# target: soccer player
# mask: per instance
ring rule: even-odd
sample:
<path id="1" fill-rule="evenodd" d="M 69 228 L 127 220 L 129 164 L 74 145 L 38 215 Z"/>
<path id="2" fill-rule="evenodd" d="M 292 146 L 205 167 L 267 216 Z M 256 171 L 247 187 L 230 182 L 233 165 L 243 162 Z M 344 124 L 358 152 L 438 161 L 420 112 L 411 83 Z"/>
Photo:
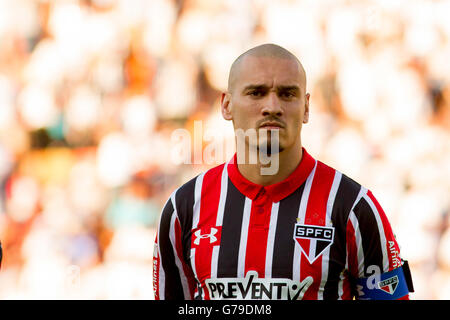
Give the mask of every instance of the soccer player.
<path id="1" fill-rule="evenodd" d="M 231 66 L 227 91 L 221 96 L 221 109 L 224 119 L 232 121 L 236 135 L 236 153 L 230 161 L 200 174 L 174 191 L 163 208 L 155 244 L 153 266 L 155 299 L 164 299 L 408 299 L 412 288 L 407 262 L 401 259 L 398 245 L 385 213 L 372 192 L 342 173 L 313 158 L 301 144 L 301 125 L 308 123 L 310 94 L 306 92 L 306 75 L 301 63 L 292 53 L 275 44 L 264 44 L 251 49 L 239 56 Z"/>

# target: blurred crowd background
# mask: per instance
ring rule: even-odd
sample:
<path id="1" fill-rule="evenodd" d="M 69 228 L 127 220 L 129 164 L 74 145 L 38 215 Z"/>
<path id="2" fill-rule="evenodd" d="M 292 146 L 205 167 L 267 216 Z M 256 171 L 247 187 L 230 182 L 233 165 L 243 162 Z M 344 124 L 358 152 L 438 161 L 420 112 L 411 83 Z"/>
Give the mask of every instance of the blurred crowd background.
<path id="1" fill-rule="evenodd" d="M 312 155 L 348 175 L 372 190 L 386 211 L 400 244 L 402 257 L 409 261 L 416 291 L 411 299 L 450 299 L 450 62 L 450 1 L 426 0 L 277 0 L 0 0 L 0 238 L 4 252 L 0 278 L 0 299 L 152 299 L 152 261 L 155 232 L 162 206 L 174 189 L 203 170 L 228 160 L 233 150 L 217 154 L 216 163 L 186 164 L 174 162 L 173 131 L 182 128 L 192 132 L 194 121 L 199 120 L 214 138 L 199 144 L 186 144 L 194 152 L 201 152 L 208 143 L 220 145 L 233 139 L 232 125 L 221 118 L 219 106 L 220 93 L 225 89 L 230 65 L 239 54 L 258 44 L 270 42 L 284 46 L 298 56 L 306 69 L 308 81 L 307 89 L 311 94 L 310 122 L 302 128 L 303 144 Z"/>

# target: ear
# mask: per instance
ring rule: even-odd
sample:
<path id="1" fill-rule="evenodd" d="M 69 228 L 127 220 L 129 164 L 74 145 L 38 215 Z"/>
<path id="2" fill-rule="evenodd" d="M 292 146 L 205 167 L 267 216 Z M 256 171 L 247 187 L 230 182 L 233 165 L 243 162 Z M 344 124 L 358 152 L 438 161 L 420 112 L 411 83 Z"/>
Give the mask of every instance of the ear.
<path id="1" fill-rule="evenodd" d="M 221 109 L 222 115 L 225 120 L 232 120 L 231 107 L 231 97 L 230 93 L 226 92 L 228 93 L 222 93 L 221 98 Z"/>
<path id="2" fill-rule="evenodd" d="M 309 102 L 310 94 L 308 93 L 306 93 L 305 98 L 305 108 L 304 112 L 303 123 L 307 123 L 309 120 Z"/>

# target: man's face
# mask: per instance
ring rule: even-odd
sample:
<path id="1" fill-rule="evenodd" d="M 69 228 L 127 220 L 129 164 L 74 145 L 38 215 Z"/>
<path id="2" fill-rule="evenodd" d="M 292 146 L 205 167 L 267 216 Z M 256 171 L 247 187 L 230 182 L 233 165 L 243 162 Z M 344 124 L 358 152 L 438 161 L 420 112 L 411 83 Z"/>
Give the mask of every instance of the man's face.
<path id="1" fill-rule="evenodd" d="M 279 134 L 279 152 L 289 148 L 301 146 L 300 134 L 303 123 L 307 123 L 309 108 L 309 94 L 305 94 L 305 77 L 296 60 L 268 57 L 246 56 L 239 64 L 231 80 L 229 92 L 222 95 L 222 114 L 226 120 L 232 120 L 235 131 L 239 129 L 246 131 L 250 129 L 256 130 L 258 138 L 257 144 L 252 146 L 259 148 L 263 142 L 270 146 L 271 133 L 276 130 Z M 267 135 L 261 134 L 263 130 L 267 130 Z M 269 141 L 263 141 L 266 135 Z M 250 140 L 250 148 L 252 144 Z"/>

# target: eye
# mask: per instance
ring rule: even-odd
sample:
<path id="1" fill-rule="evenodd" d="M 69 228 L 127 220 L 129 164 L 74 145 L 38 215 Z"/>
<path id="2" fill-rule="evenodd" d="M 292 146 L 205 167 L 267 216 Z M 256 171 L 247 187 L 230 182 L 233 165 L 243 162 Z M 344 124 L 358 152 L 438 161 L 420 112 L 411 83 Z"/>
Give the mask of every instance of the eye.
<path id="1" fill-rule="evenodd" d="M 249 95 L 253 97 L 262 97 L 264 94 L 265 93 L 261 90 L 252 90 L 248 92 L 248 96 Z"/>
<path id="2" fill-rule="evenodd" d="M 289 91 L 283 91 L 281 92 L 280 92 L 279 96 L 282 98 L 286 99 L 290 99 L 296 96 L 295 95 L 293 92 Z"/>

